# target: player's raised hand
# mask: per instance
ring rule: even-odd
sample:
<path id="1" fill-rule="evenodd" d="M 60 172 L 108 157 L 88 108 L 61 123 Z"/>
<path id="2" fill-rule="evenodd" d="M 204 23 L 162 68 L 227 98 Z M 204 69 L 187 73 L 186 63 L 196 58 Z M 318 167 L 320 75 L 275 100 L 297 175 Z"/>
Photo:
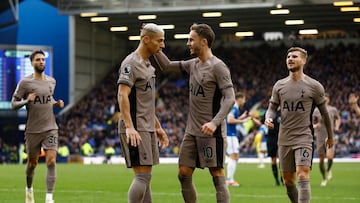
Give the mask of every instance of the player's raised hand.
<path id="1" fill-rule="evenodd" d="M 28 93 L 27 100 L 32 102 L 33 101 L 35 100 L 36 94 L 37 93 L 30 93 L 29 95 Z"/>
<path id="2" fill-rule="evenodd" d="M 61 100 L 57 100 L 56 102 L 56 106 L 60 108 L 63 108 L 64 106 L 64 101 L 60 99 Z"/>

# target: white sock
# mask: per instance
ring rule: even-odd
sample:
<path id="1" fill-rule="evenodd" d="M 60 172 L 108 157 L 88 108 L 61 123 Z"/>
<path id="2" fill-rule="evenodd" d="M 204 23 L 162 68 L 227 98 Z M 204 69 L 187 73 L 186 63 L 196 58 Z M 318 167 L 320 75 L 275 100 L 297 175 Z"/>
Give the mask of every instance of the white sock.
<path id="1" fill-rule="evenodd" d="M 30 188 L 26 187 L 27 192 L 33 192 L 33 187 Z"/>
<path id="2" fill-rule="evenodd" d="M 53 194 L 51 193 L 46 193 L 46 200 L 53 200 Z"/>
<path id="3" fill-rule="evenodd" d="M 260 164 L 261 165 L 265 164 L 264 163 L 264 155 L 265 154 L 261 153 L 258 155 L 259 157 L 258 156 Z"/>
<path id="4" fill-rule="evenodd" d="M 234 176 L 236 169 L 237 161 L 233 159 L 229 158 L 228 164 L 227 167 L 227 179 L 230 181 L 234 181 Z"/>

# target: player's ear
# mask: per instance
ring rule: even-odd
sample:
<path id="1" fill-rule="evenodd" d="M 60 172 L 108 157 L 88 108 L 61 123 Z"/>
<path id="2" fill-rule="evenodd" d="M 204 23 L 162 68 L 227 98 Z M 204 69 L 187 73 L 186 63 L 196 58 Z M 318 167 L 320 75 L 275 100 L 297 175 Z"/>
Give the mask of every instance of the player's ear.
<path id="1" fill-rule="evenodd" d="M 150 40 L 150 36 L 146 35 L 144 35 L 142 39 L 145 44 L 147 44 Z"/>
<path id="2" fill-rule="evenodd" d="M 208 46 L 208 42 L 206 38 L 201 38 L 201 45 L 204 46 Z"/>

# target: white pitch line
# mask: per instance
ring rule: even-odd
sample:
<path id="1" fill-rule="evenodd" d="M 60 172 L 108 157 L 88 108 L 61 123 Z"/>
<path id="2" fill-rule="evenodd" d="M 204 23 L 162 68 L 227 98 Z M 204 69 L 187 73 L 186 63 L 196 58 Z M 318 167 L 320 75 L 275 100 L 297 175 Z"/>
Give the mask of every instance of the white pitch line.
<path id="1" fill-rule="evenodd" d="M 238 194 L 232 194 L 231 197 L 242 198 L 240 197 L 245 197 L 257 199 L 275 199 L 282 198 L 286 196 L 286 194 L 282 195 L 267 195 L 255 194 L 257 195 L 251 194 L 240 194 L 236 193 Z M 113 193 L 118 193 L 117 191 L 113 192 L 101 190 L 56 190 L 55 193 L 87 193 L 92 194 L 96 193 L 100 194 Z M 311 196 L 311 199 L 326 200 L 335 200 L 335 199 L 340 201 L 343 200 L 359 201 L 360 197 L 333 197 L 315 196 Z M 153 196 L 177 196 L 181 195 L 179 191 L 179 193 L 151 192 Z M 0 192 L 17 192 L 22 191 L 24 190 L 16 189 L 0 188 Z M 198 196 L 214 196 L 215 198 L 215 194 L 211 193 L 212 194 L 206 193 L 198 193 Z"/>

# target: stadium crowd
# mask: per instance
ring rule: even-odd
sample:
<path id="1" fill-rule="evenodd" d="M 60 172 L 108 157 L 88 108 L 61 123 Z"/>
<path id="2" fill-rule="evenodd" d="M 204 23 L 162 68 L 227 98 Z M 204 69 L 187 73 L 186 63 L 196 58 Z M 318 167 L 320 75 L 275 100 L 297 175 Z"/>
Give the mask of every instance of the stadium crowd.
<path id="1" fill-rule="evenodd" d="M 331 104 L 339 109 L 341 114 L 342 124 L 340 130 L 335 133 L 336 143 L 336 157 L 358 156 L 360 152 L 360 134 L 359 119 L 349 107 L 348 98 L 350 93 L 360 94 L 359 82 L 360 78 L 359 68 L 360 60 L 360 44 L 344 44 L 340 43 L 335 45 L 331 44 L 318 48 L 312 45 L 302 46 L 308 51 L 309 59 L 305 69 L 305 73 L 315 78 L 321 82 L 332 99 Z M 83 156 L 104 155 L 107 147 L 113 147 L 117 156 L 121 153 L 117 129 L 117 123 L 119 111 L 116 97 L 117 91 L 118 66 L 100 83 L 70 109 L 62 115 L 58 115 L 59 133 L 59 142 L 68 147 L 71 154 Z M 228 65 L 232 74 L 233 83 L 236 91 L 246 91 L 247 99 L 246 108 L 250 111 L 254 105 L 260 104 L 257 112 L 265 111 L 271 93 L 271 89 L 275 81 L 288 75 L 284 57 L 288 48 L 286 45 L 271 46 L 265 43 L 256 47 L 229 47 L 219 46 L 214 49 L 214 53 Z M 166 149 L 161 151 L 161 155 L 167 157 L 178 155 L 180 144 L 185 130 L 188 108 L 188 81 L 184 76 L 166 75 L 159 72 L 157 77 L 158 81 L 157 90 L 157 115 L 169 137 L 170 144 Z M 253 138 L 258 126 L 249 125 L 244 136 L 240 138 L 241 142 L 241 157 L 256 156 L 256 152 L 253 146 Z M 189 58 L 188 50 L 183 47 L 174 47 L 168 46 L 165 51 L 171 60 L 179 60 Z M 0 155 L 1 161 L 5 162 L 11 151 L 11 147 L 1 147 Z"/>

